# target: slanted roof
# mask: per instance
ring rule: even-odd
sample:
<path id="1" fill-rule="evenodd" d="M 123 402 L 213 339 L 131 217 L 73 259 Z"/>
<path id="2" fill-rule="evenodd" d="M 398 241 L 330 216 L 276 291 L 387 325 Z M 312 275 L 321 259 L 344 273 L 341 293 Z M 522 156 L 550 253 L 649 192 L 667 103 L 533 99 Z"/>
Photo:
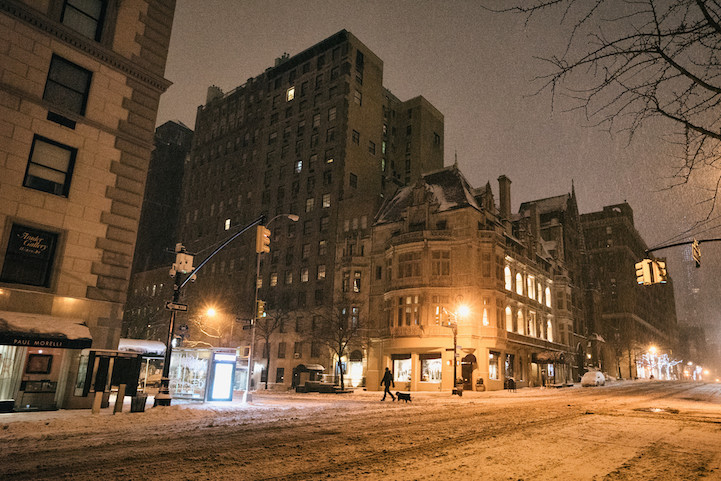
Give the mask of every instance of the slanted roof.
<path id="1" fill-rule="evenodd" d="M 538 209 L 538 213 L 542 214 L 550 212 L 566 211 L 568 206 L 568 201 L 570 198 L 571 194 L 563 194 L 556 196 L 522 203 L 519 209 L 519 212 L 523 212 L 529 210 L 531 204 L 535 204 Z"/>
<path id="2" fill-rule="evenodd" d="M 413 202 L 411 192 L 418 187 L 423 185 L 432 198 L 432 202 L 438 205 L 438 212 L 443 212 L 460 208 L 471 207 L 479 211 L 482 210 L 473 194 L 473 189 L 455 165 L 439 170 L 424 174 L 415 185 L 402 188 L 381 208 L 376 219 L 376 224 L 382 224 L 396 222 L 403 218 L 403 213 Z"/>

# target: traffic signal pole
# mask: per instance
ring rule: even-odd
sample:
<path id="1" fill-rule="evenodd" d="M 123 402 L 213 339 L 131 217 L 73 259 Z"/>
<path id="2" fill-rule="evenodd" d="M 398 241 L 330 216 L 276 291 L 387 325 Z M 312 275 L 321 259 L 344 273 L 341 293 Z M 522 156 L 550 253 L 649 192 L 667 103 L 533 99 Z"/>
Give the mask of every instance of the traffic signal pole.
<path id="1" fill-rule="evenodd" d="M 180 272 L 176 270 L 174 277 L 174 281 L 173 304 L 178 304 L 180 300 L 182 288 L 193 279 L 197 272 L 205 266 L 207 262 L 243 233 L 252 228 L 263 223 L 266 219 L 266 215 L 261 215 L 254 221 L 250 223 L 234 234 L 227 239 L 209 255 L 179 284 Z M 169 372 L 172 349 L 172 342 L 175 326 L 176 310 L 171 308 L 171 313 L 166 343 L 166 347 L 162 377 L 158 395 L 155 396 L 154 406 L 170 406 L 171 402 L 171 396 L 169 388 Z M 258 254 L 257 268 L 255 272 L 258 272 L 260 259 Z M 257 299 L 257 275 L 256 277 L 256 301 Z"/>

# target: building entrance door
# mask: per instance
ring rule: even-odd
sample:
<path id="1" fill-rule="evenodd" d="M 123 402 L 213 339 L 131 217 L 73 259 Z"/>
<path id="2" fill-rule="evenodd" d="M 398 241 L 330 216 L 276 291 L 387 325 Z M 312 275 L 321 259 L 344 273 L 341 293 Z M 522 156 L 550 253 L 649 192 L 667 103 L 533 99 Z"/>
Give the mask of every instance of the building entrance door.
<path id="1" fill-rule="evenodd" d="M 472 354 L 468 354 L 462 359 L 461 366 L 461 376 L 463 380 L 463 390 L 473 390 L 473 381 L 472 377 L 474 368 L 476 363 L 476 357 Z"/>

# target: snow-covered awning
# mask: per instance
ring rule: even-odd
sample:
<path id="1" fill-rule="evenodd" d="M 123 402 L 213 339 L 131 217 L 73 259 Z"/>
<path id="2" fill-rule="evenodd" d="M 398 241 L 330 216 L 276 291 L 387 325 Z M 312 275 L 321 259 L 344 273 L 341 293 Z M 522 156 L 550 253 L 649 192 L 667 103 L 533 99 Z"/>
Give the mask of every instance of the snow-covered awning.
<path id="1" fill-rule="evenodd" d="M 166 347 L 165 344 L 159 341 L 155 341 L 139 339 L 132 339 L 122 338 L 119 340 L 118 351 L 127 351 L 139 353 L 146 355 L 153 355 L 164 356 Z"/>
<path id="2" fill-rule="evenodd" d="M 562 364 L 569 363 L 572 357 L 566 353 L 558 351 L 542 351 L 540 352 L 532 354 L 532 362 L 545 364 L 550 363 L 560 363 Z"/>
<path id="3" fill-rule="evenodd" d="M 88 328 L 81 319 L 71 319 L 54 316 L 6 311 L 0 311 L 0 345 L 8 345 L 30 347 L 37 347 L 83 349 L 91 347 L 92 343 L 92 337 Z"/>
<path id="4" fill-rule="evenodd" d="M 322 365 L 318 364 L 299 364 L 296 368 L 297 372 L 316 371 L 324 371 L 325 369 Z"/>

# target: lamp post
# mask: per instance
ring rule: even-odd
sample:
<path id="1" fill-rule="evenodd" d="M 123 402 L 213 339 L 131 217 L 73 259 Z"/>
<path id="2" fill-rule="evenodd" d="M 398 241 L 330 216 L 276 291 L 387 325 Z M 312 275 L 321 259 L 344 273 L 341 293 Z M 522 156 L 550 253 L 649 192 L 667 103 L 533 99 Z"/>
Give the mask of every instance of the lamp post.
<path id="1" fill-rule="evenodd" d="M 249 395 L 254 353 L 255 334 L 256 324 L 258 317 L 258 297 L 260 272 L 261 252 L 256 247 L 256 271 L 254 291 L 253 317 L 251 321 L 251 340 L 248 357 L 248 361 L 246 381 L 246 389 L 243 396 L 243 404 L 249 401 Z M 283 217 L 295 222 L 299 221 L 299 216 L 295 214 L 279 214 L 269 220 L 264 227 L 266 228 L 275 220 Z"/>
<path id="2" fill-rule="evenodd" d="M 251 228 L 265 221 L 265 215 L 262 215 L 228 238 L 199 264 L 194 270 L 192 266 L 193 257 L 185 253 L 185 248 L 180 243 L 176 247 L 176 262 L 171 270 L 174 281 L 173 290 L 173 300 L 165 305 L 171 312 L 169 323 L 161 385 L 154 401 L 154 406 L 170 406 L 172 400 L 169 388 L 169 372 L 172 349 L 172 341 L 175 325 L 176 312 L 180 310 L 187 311 L 187 305 L 180 304 L 181 290 L 187 283 L 194 279 L 198 271 L 204 267 L 209 260 L 239 236 Z M 181 283 L 181 274 L 188 274 Z"/>
<path id="3" fill-rule="evenodd" d="M 453 354 L 452 352 L 453 373 L 452 394 L 462 395 L 461 393 L 457 388 L 457 336 L 458 320 L 459 316 L 462 318 L 466 317 L 470 312 L 469 306 L 463 305 L 458 305 L 456 310 L 451 312 L 444 308 L 443 311 L 449 316 L 448 327 L 452 329 L 453 335 Z"/>

